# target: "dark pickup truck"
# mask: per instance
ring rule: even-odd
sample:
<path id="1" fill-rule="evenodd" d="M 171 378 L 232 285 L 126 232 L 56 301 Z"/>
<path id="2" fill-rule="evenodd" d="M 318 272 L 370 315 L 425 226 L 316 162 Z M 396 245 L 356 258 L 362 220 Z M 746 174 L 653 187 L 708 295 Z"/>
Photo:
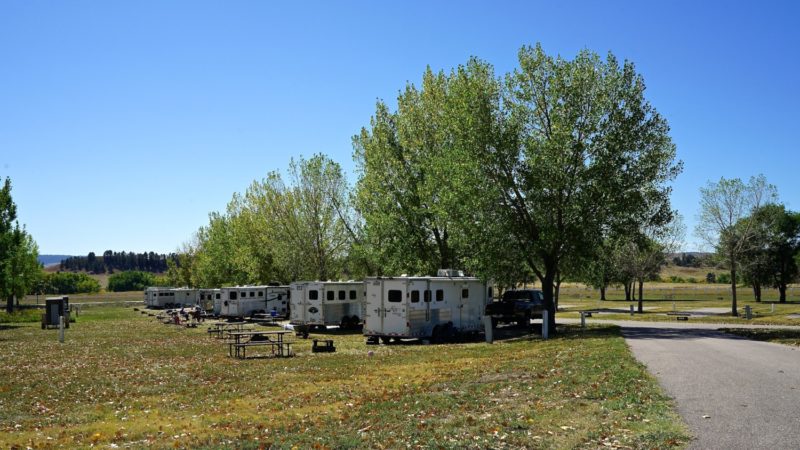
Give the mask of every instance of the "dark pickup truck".
<path id="1" fill-rule="evenodd" d="M 526 289 L 521 290 L 508 290 L 503 293 L 502 299 L 488 304 L 485 309 L 485 315 L 491 317 L 493 327 L 496 327 L 499 322 L 510 323 L 516 322 L 521 326 L 528 326 L 532 318 L 542 318 L 542 313 L 546 308 L 543 295 L 540 290 Z"/>

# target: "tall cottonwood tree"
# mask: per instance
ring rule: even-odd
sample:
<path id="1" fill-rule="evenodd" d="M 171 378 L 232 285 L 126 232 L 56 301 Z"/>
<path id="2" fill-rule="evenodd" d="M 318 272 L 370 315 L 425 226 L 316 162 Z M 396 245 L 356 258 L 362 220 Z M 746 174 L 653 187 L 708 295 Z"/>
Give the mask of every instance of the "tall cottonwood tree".
<path id="1" fill-rule="evenodd" d="M 354 156 L 360 175 L 356 188 L 356 207 L 365 220 L 365 231 L 372 244 L 374 266 L 387 273 L 430 273 L 439 268 L 449 268 L 459 265 L 459 251 L 454 247 L 452 236 L 454 224 L 449 212 L 448 190 L 452 180 L 448 180 L 444 169 L 453 154 L 452 131 L 447 123 L 447 107 L 449 83 L 450 78 L 443 73 L 435 73 L 429 68 L 425 71 L 420 88 L 410 83 L 399 95 L 397 111 L 392 113 L 384 102 L 379 101 L 369 127 L 353 138 Z"/>
<path id="2" fill-rule="evenodd" d="M 597 248 L 597 240 L 611 231 L 623 233 L 638 229 L 641 225 L 660 227 L 671 221 L 668 183 L 681 171 L 682 165 L 675 160 L 675 148 L 670 138 L 667 122 L 644 97 L 644 82 L 630 61 L 620 65 L 611 53 L 604 61 L 591 51 L 582 51 L 572 61 L 549 56 L 538 46 L 522 48 L 519 53 L 520 68 L 506 77 L 504 103 L 507 112 L 506 133 L 496 146 L 480 148 L 473 161 L 480 163 L 486 176 L 497 189 L 499 201 L 491 205 L 505 212 L 504 232 L 513 237 L 531 270 L 540 278 L 545 300 L 553 300 L 555 280 L 565 258 L 577 258 L 589 249 Z M 551 326 L 555 327 L 554 314 L 550 314 Z"/>
<path id="3" fill-rule="evenodd" d="M 708 182 L 706 187 L 700 189 L 701 194 L 699 220 L 695 232 L 697 236 L 716 249 L 719 254 L 725 259 L 730 271 L 732 299 L 731 308 L 731 316 L 738 316 L 737 305 L 737 272 L 740 266 L 742 257 L 748 250 L 758 232 L 753 216 L 762 205 L 773 202 L 777 197 L 776 188 L 769 184 L 763 174 L 751 178 L 747 184 L 738 178 L 728 179 L 722 178 L 717 182 Z"/>
<path id="4" fill-rule="evenodd" d="M 14 297 L 24 297 L 41 277 L 41 267 L 37 260 L 38 248 L 32 237 L 19 224 L 17 220 L 16 207 L 11 194 L 11 182 L 9 178 L 5 178 L 3 186 L 0 190 L 0 298 L 6 299 L 6 310 L 12 313 L 14 306 Z"/>

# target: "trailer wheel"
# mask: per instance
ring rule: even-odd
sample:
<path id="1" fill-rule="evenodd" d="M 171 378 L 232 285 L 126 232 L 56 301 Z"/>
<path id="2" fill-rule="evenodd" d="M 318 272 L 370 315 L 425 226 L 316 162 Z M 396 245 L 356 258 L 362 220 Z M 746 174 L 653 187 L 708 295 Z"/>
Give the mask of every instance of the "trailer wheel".
<path id="1" fill-rule="evenodd" d="M 498 324 L 498 319 L 494 317 L 492 317 L 491 320 L 491 325 L 493 329 L 497 328 Z"/>
<path id="2" fill-rule="evenodd" d="M 390 344 L 391 340 L 391 338 L 387 336 L 381 336 L 380 339 L 382 343 L 386 345 Z"/>

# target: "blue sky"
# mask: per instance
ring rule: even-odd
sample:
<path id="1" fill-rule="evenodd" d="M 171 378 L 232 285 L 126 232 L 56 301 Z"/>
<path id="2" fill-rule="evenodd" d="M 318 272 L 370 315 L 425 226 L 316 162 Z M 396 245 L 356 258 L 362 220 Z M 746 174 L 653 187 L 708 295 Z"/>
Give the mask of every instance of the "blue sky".
<path id="1" fill-rule="evenodd" d="M 425 67 L 448 70 L 475 55 L 493 64 L 498 74 L 514 70 L 519 46 L 541 42 L 547 52 L 570 58 L 583 48 L 633 61 L 646 82 L 648 99 L 668 119 L 685 171 L 674 184 L 673 204 L 683 215 L 689 231 L 687 249 L 697 248 L 692 236 L 701 186 L 709 180 L 764 174 L 778 189 L 781 200 L 794 210 L 800 209 L 796 128 L 800 98 L 798 51 L 800 47 L 800 8 L 796 2 L 537 2 L 293 2 L 289 4 L 266 2 L 141 1 L 131 2 L 54 2 L 10 0 L 0 3 L 0 177 L 11 176 L 20 220 L 40 245 L 40 253 L 85 254 L 91 251 L 173 251 L 207 221 L 208 212 L 223 210 L 232 195 L 272 170 L 285 170 L 290 158 L 324 152 L 353 172 L 351 137 L 368 123 L 378 97 L 391 102 L 407 81 L 418 82 Z"/>

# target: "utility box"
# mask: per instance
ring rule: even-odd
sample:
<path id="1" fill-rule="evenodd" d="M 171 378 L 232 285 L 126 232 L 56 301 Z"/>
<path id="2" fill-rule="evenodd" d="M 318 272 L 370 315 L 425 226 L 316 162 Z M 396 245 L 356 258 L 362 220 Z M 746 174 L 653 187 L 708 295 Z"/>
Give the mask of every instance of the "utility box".
<path id="1" fill-rule="evenodd" d="M 46 299 L 45 308 L 45 312 L 42 316 L 42 321 L 41 325 L 42 329 L 52 328 L 50 327 L 58 328 L 59 324 L 59 317 L 64 316 L 64 324 L 65 328 L 69 328 L 70 317 L 69 302 L 69 298 L 65 296 L 63 297 L 52 297 Z"/>

